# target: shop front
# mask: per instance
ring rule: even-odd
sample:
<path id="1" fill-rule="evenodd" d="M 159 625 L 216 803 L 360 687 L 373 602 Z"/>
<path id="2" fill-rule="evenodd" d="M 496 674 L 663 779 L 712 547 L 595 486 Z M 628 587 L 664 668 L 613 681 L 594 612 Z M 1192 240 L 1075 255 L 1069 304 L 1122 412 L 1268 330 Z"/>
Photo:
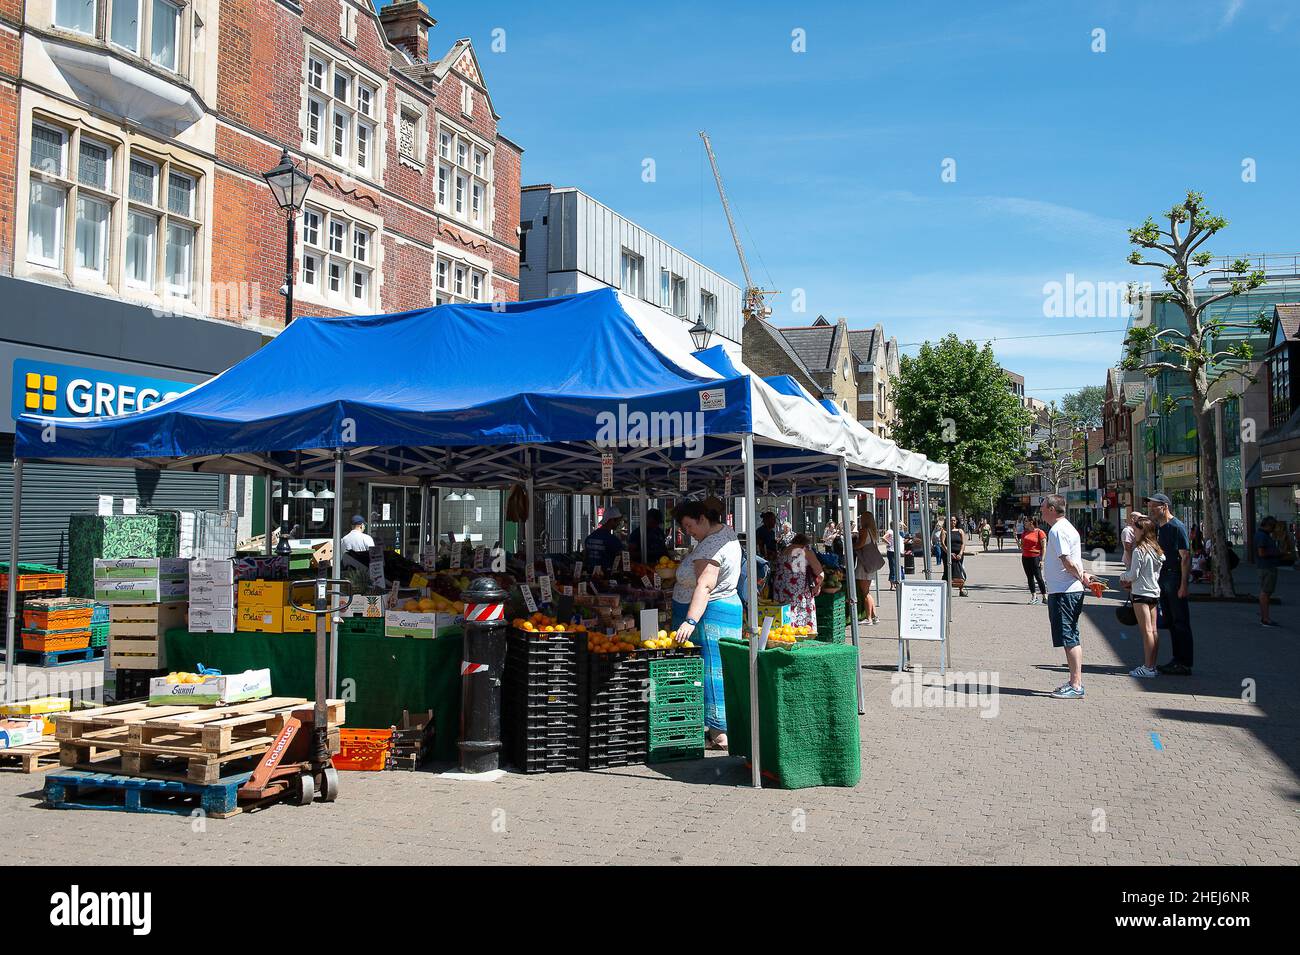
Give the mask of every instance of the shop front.
<path id="1" fill-rule="evenodd" d="M 1169 496 L 1173 504 L 1173 514 L 1190 529 L 1195 525 L 1200 523 L 1200 498 L 1198 460 L 1195 455 L 1175 457 L 1166 457 L 1161 460 L 1161 491 Z"/>
<path id="2" fill-rule="evenodd" d="M 148 409 L 215 375 L 257 350 L 264 341 L 259 333 L 227 323 L 170 315 L 163 317 L 148 308 L 19 279 L 0 277 L 0 392 L 9 396 L 0 417 L 0 532 L 7 540 L 12 484 L 14 417 L 27 412 L 73 419 Z M 112 496 L 120 513 L 123 499 L 134 499 L 137 509 L 240 509 L 245 485 L 215 475 L 71 465 L 48 465 L 33 462 L 25 468 L 21 551 L 27 559 L 65 567 L 68 519 L 74 513 L 96 512 L 100 495 Z"/>

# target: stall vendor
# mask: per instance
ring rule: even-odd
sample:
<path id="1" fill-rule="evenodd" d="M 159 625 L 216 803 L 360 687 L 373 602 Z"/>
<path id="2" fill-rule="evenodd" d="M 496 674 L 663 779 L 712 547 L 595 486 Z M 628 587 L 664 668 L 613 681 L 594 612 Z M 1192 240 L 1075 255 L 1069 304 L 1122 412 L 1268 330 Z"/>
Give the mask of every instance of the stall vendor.
<path id="1" fill-rule="evenodd" d="M 611 506 L 605 509 L 600 526 L 587 537 L 584 543 L 585 558 L 584 562 L 587 567 L 594 569 L 598 567 L 606 573 L 610 570 L 618 556 L 623 550 L 625 545 L 615 532 L 621 526 L 623 518 L 621 511 L 617 506 Z"/>
<path id="2" fill-rule="evenodd" d="M 715 502 L 687 501 L 674 510 L 674 516 L 681 529 L 697 542 L 695 548 L 679 565 L 673 595 L 673 619 L 677 640 L 682 643 L 688 639 L 700 646 L 703 665 L 705 718 L 710 744 L 719 749 L 727 748 L 727 728 L 719 641 L 724 638 L 740 638 L 742 631 L 742 609 L 737 591 L 741 568 L 742 551 L 735 531 L 723 521 L 720 506 Z"/>
<path id="3" fill-rule="evenodd" d="M 352 520 L 352 531 L 342 538 L 342 545 L 345 552 L 351 554 L 368 555 L 369 549 L 375 546 L 375 542 L 371 536 L 365 533 L 365 519 L 360 515 L 355 515 Z"/>
<path id="4" fill-rule="evenodd" d="M 642 556 L 641 551 L 639 530 L 635 530 L 631 533 L 628 546 L 633 559 L 639 562 L 653 565 L 668 554 L 666 536 L 662 523 L 662 511 L 653 508 L 646 511 L 646 553 Z"/>

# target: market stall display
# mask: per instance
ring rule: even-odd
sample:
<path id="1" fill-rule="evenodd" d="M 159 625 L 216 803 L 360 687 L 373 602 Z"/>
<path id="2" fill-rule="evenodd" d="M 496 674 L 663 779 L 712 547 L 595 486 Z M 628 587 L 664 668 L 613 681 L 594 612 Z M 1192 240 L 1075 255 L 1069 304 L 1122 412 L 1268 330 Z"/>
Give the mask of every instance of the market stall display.
<path id="1" fill-rule="evenodd" d="M 179 515 L 176 511 L 130 515 L 111 515 L 78 514 L 70 516 L 68 528 L 68 593 L 73 597 L 93 597 L 96 573 L 95 561 L 102 559 L 135 558 L 175 558 L 179 555 L 180 537 Z"/>
<path id="2" fill-rule="evenodd" d="M 861 774 L 859 722 L 852 692 L 859 658 L 853 646 L 804 639 L 791 646 L 770 647 L 758 653 L 758 702 L 763 780 L 786 790 L 818 786 L 856 786 Z M 751 698 L 748 675 L 749 641 L 723 640 L 721 646 L 731 755 L 750 757 Z"/>

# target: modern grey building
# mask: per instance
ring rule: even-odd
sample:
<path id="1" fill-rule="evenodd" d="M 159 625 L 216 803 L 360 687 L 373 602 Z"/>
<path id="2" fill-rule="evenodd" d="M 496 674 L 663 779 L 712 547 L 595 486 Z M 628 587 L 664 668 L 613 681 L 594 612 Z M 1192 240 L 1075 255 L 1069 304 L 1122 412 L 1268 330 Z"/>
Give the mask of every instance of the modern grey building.
<path id="1" fill-rule="evenodd" d="M 735 284 L 576 188 L 545 184 L 522 187 L 520 210 L 520 300 L 533 300 L 611 287 L 638 297 L 692 324 L 700 317 L 722 337 L 738 345 L 742 332 L 741 289 Z"/>

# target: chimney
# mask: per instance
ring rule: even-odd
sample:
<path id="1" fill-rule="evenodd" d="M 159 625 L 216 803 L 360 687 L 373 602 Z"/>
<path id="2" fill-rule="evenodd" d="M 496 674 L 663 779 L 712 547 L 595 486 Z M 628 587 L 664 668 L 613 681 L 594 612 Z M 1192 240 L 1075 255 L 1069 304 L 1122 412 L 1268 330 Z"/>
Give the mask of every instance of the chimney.
<path id="1" fill-rule="evenodd" d="M 380 10 L 379 17 L 389 41 L 402 48 L 418 63 L 428 62 L 428 29 L 436 24 L 424 4 L 418 0 L 399 0 Z"/>

